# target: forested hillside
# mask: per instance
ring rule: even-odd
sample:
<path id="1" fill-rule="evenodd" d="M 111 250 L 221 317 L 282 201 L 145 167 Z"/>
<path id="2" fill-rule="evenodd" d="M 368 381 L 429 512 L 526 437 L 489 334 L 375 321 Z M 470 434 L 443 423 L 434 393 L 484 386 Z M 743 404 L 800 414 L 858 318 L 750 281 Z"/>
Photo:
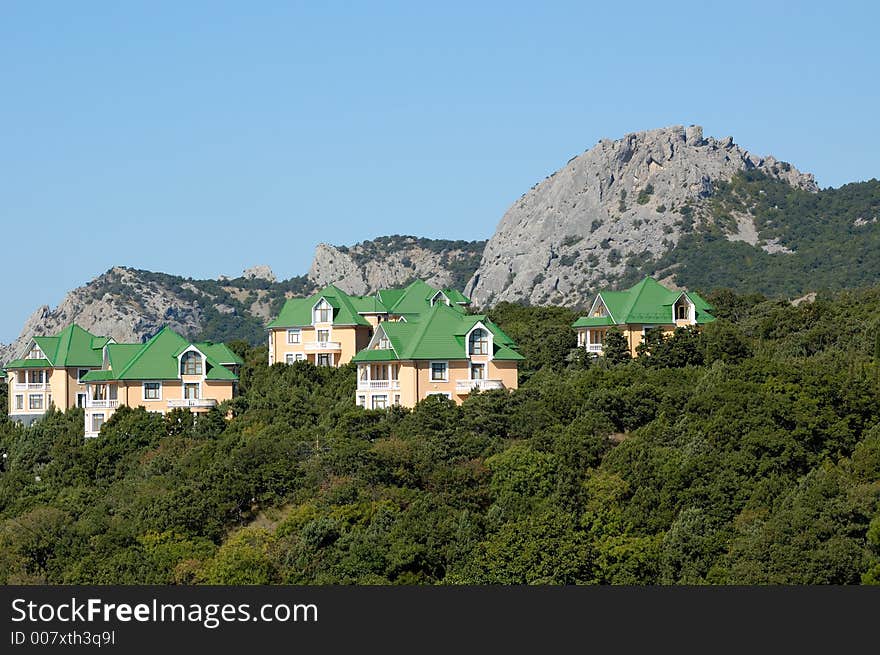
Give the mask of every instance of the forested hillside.
<path id="1" fill-rule="evenodd" d="M 598 583 L 620 584 L 879 583 L 880 576 L 880 287 L 826 296 L 798 305 L 724 292 L 710 295 L 720 319 L 697 335 L 684 330 L 668 340 L 653 339 L 645 356 L 633 362 L 616 355 L 594 360 L 573 354 L 568 310 L 498 305 L 491 314 L 518 341 L 529 360 L 519 391 L 477 393 L 460 407 L 434 396 L 412 410 L 364 411 L 353 406 L 354 371 L 301 365 L 266 367 L 264 351 L 238 344 L 248 359 L 230 423 L 217 411 L 196 423 L 183 411 L 165 417 L 121 408 L 105 426 L 100 438 L 83 443 L 81 413 L 55 414 L 31 428 L 0 425 L 0 447 L 9 455 L 0 478 L 0 581 L 7 583 L 265 583 L 323 584 Z"/>

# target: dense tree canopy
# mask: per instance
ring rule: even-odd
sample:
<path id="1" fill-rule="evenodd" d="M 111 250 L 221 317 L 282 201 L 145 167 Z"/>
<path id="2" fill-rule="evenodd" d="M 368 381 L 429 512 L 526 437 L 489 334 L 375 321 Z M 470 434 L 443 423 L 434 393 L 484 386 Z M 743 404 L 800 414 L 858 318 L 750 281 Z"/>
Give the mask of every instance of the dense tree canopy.
<path id="1" fill-rule="evenodd" d="M 880 577 L 880 354 L 877 350 L 880 288 L 821 297 L 799 305 L 724 292 L 712 294 L 720 320 L 702 331 L 681 330 L 666 338 L 651 335 L 639 359 L 570 357 L 574 341 L 569 310 L 499 305 L 491 314 L 530 357 L 520 390 L 477 393 L 460 407 L 435 395 L 411 410 L 361 410 L 353 404 L 354 370 L 297 365 L 265 367 L 265 351 L 236 345 L 248 358 L 241 380 L 242 395 L 228 406 L 197 419 L 182 409 L 164 417 L 136 409 L 119 409 L 96 439 L 82 442 L 82 412 L 52 413 L 30 429 L 0 421 L 0 447 L 10 455 L 0 478 L 0 581 L 7 583 L 286 583 L 443 584 L 482 583 L 622 584 L 879 583 Z"/>

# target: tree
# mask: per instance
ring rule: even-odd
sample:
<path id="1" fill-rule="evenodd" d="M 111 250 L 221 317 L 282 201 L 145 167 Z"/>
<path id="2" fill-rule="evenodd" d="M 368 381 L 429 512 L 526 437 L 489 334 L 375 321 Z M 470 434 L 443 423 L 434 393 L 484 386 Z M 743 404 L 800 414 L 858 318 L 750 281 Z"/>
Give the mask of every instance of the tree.
<path id="1" fill-rule="evenodd" d="M 612 364 L 618 364 L 629 360 L 631 357 L 629 345 L 622 332 L 616 328 L 611 328 L 606 332 L 602 350 L 604 359 Z"/>

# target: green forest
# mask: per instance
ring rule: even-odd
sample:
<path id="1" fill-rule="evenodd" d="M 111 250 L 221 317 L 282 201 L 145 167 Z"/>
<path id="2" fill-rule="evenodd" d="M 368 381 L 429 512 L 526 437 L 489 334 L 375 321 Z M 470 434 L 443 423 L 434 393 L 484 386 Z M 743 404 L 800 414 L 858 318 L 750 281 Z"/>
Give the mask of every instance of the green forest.
<path id="1" fill-rule="evenodd" d="M 799 304 L 724 291 L 709 294 L 719 319 L 698 333 L 683 328 L 670 337 L 651 335 L 637 360 L 629 360 L 611 337 L 605 358 L 583 357 L 574 347 L 573 312 L 563 308 L 497 305 L 490 314 L 519 344 L 527 358 L 519 390 L 477 393 L 460 406 L 434 396 L 413 408 L 368 411 L 353 406 L 354 368 L 317 368 L 304 363 L 266 367 L 266 349 L 234 344 L 247 359 L 238 399 L 198 420 L 182 409 L 164 416 L 123 408 L 116 412 L 97 439 L 83 441 L 81 412 L 52 413 L 31 428 L 0 422 L 0 583 L 318 584 L 879 584 L 880 570 L 880 287 L 830 294 Z"/>

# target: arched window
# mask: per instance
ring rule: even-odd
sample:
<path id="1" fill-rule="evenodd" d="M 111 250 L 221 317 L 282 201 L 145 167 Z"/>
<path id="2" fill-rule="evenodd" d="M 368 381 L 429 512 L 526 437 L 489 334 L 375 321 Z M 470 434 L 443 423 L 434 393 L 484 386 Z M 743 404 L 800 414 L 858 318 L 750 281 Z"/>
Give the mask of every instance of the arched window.
<path id="1" fill-rule="evenodd" d="M 189 351 L 184 353 L 181 359 L 181 375 L 201 375 L 203 371 L 203 367 L 202 358 L 200 354 L 194 351 Z"/>
<path id="2" fill-rule="evenodd" d="M 477 328 L 470 333 L 469 340 L 469 351 L 471 355 L 489 355 L 489 337 L 487 331 L 481 328 Z"/>

